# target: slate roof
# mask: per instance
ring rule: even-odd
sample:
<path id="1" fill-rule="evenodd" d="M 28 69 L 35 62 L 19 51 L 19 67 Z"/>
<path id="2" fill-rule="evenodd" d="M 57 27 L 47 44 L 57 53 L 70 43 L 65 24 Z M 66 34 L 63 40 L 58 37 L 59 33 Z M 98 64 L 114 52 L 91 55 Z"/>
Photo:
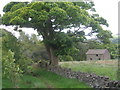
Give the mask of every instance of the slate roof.
<path id="1" fill-rule="evenodd" d="M 86 54 L 104 54 L 106 50 L 107 52 L 107 49 L 106 49 L 89 49 Z"/>

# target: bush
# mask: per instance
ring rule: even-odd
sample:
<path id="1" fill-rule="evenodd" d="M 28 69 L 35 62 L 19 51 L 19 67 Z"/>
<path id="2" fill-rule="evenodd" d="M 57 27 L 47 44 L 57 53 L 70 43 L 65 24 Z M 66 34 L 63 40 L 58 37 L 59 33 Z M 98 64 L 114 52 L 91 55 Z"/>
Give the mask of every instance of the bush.
<path id="1" fill-rule="evenodd" d="M 39 68 L 38 63 L 34 63 L 30 66 L 28 66 L 27 70 L 27 74 L 31 74 L 35 76 L 37 76 L 40 70 L 40 66 Z"/>
<path id="2" fill-rule="evenodd" d="M 20 66 L 20 69 L 24 72 L 22 73 L 27 73 L 27 70 L 30 65 L 32 65 L 33 62 L 32 59 L 26 58 L 27 57 L 23 57 L 17 62 Z"/>
<path id="3" fill-rule="evenodd" d="M 10 49 L 6 54 L 7 55 L 3 55 L 2 60 L 2 72 L 3 78 L 7 78 L 11 80 L 14 84 L 15 85 L 16 85 L 19 79 L 19 78 L 22 74 L 21 75 L 22 71 L 19 67 L 20 66 L 15 63 L 14 54 Z"/>
<path id="4" fill-rule="evenodd" d="M 67 55 L 62 55 L 64 56 L 59 56 L 59 60 L 62 61 L 73 61 L 73 58 L 71 56 Z"/>

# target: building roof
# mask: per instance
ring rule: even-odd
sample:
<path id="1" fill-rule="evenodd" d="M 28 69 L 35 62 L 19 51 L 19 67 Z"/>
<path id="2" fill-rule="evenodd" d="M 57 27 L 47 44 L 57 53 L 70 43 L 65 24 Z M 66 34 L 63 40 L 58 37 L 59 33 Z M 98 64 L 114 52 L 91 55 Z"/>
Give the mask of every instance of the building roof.
<path id="1" fill-rule="evenodd" d="M 107 49 L 106 49 L 89 49 L 86 54 L 104 54 L 106 50 L 107 52 Z"/>

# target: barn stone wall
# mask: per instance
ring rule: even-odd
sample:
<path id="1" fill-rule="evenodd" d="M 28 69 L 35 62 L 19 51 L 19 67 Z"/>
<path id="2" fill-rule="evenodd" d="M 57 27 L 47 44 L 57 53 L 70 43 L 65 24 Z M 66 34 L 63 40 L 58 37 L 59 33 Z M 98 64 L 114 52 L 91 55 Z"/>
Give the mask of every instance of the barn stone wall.
<path id="1" fill-rule="evenodd" d="M 105 54 L 104 55 L 104 60 L 110 60 L 110 53 L 106 50 Z"/>
<path id="2" fill-rule="evenodd" d="M 88 54 L 87 56 L 87 60 L 91 60 L 89 59 L 92 58 L 92 60 L 99 60 L 100 57 L 100 60 L 104 60 L 104 55 L 102 54 L 98 54 L 98 56 L 95 55 L 97 54 Z"/>
<path id="3" fill-rule="evenodd" d="M 99 76 L 97 75 L 84 72 L 80 72 L 80 71 L 77 72 L 73 71 L 69 68 L 65 68 L 58 66 L 49 66 L 49 65 L 45 63 L 41 63 L 39 64 L 41 68 L 45 68 L 49 71 L 53 72 L 64 77 L 69 78 L 74 78 L 80 81 L 82 81 L 86 83 L 92 87 L 95 88 L 97 88 L 97 90 L 104 90 L 101 88 L 113 88 L 108 90 L 114 90 L 112 89 L 116 90 L 120 90 L 120 81 L 115 80 L 117 81 L 110 80 L 108 77 L 103 76 Z"/>
<path id="4" fill-rule="evenodd" d="M 91 60 L 92 57 L 92 60 L 109 60 L 111 57 L 110 57 L 110 54 L 108 50 L 105 50 L 105 52 L 104 53 L 101 53 L 101 54 L 99 53 L 98 55 L 97 52 L 100 51 L 98 50 L 95 55 L 95 52 L 92 53 L 92 52 L 88 54 L 86 53 L 87 56 L 87 60 Z M 96 56 L 96 54 L 99 56 Z"/>

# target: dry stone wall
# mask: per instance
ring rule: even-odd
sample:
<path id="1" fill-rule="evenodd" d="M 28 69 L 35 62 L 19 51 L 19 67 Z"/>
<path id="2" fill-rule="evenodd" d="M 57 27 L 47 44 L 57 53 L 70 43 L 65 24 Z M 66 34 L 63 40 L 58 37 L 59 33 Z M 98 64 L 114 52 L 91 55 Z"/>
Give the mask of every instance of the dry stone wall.
<path id="1" fill-rule="evenodd" d="M 94 75 L 96 74 L 85 73 L 87 72 L 82 72 L 78 71 L 78 72 L 73 71 L 69 68 L 65 68 L 58 66 L 49 66 L 47 63 L 43 62 L 42 64 L 42 61 L 39 65 L 41 66 L 39 67 L 45 68 L 49 71 L 53 72 L 59 75 L 63 76 L 67 78 L 74 78 L 80 81 L 82 81 L 86 83 L 92 87 L 94 88 L 98 88 L 100 90 L 104 90 L 101 88 L 111 88 L 115 90 L 120 90 L 120 81 L 113 81 L 109 79 L 109 77 Z"/>

